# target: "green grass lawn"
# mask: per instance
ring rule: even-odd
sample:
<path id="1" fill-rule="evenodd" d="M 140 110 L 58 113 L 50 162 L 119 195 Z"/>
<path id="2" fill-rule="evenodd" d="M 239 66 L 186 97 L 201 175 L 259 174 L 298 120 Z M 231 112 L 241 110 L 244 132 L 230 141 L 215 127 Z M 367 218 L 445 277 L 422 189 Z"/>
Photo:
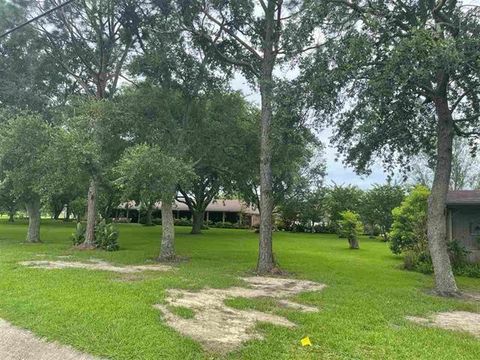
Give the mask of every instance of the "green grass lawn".
<path id="1" fill-rule="evenodd" d="M 466 334 L 414 325 L 403 318 L 408 315 L 427 315 L 437 311 L 460 310 L 480 312 L 480 303 L 443 299 L 428 294 L 434 282 L 430 276 L 400 270 L 401 259 L 391 254 L 386 243 L 361 238 L 359 251 L 348 250 L 347 241 L 332 235 L 276 233 L 274 237 L 274 250 L 280 266 L 294 277 L 324 283 L 328 286 L 323 292 L 299 294 L 296 301 L 320 307 L 320 312 L 307 314 L 283 309 L 272 309 L 271 303 L 263 299 L 252 300 L 232 299 L 228 305 L 272 310 L 297 324 L 295 330 L 262 323 L 257 326 L 266 338 L 248 342 L 238 351 L 222 356 L 204 352 L 199 344 L 177 333 L 162 322 L 161 313 L 151 306 L 164 300 L 165 289 L 176 288 L 228 287 L 239 283 L 238 277 L 250 274 L 256 263 L 258 235 L 246 230 L 210 229 L 200 236 L 188 235 L 189 228 L 177 228 L 177 247 L 179 255 L 189 257 L 190 261 L 178 264 L 178 271 L 163 273 L 147 272 L 138 277 L 79 269 L 57 270 L 30 269 L 18 265 L 18 261 L 52 259 L 58 256 L 72 255 L 71 260 L 95 258 L 118 264 L 142 264 L 152 260 L 159 251 L 160 227 L 144 227 L 132 224 L 120 225 L 120 251 L 111 253 L 100 251 L 79 252 L 72 249 L 69 237 L 75 225 L 46 222 L 42 225 L 43 245 L 22 244 L 26 231 L 25 223 L 8 224 L 3 220 L 0 225 L 0 317 L 49 339 L 58 341 L 89 353 L 113 359 L 342 359 L 480 359 L 480 341 Z M 462 289 L 480 292 L 480 279 L 457 278 Z M 308 335 L 313 343 L 313 347 L 300 347 L 300 339 Z"/>

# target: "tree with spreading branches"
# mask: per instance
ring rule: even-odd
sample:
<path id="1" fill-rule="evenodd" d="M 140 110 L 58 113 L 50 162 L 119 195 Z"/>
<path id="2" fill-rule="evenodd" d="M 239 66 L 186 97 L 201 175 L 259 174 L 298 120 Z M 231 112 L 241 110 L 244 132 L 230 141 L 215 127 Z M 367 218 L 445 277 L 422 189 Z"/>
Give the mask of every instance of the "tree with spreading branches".
<path id="1" fill-rule="evenodd" d="M 170 261 L 175 259 L 175 234 L 173 212 L 173 204 L 178 184 L 184 185 L 195 177 L 190 164 L 184 163 L 179 160 L 157 145 L 151 146 L 145 144 L 141 144 L 128 148 L 118 163 L 117 170 L 119 175 L 118 182 L 121 188 L 128 196 L 133 188 L 138 192 L 141 201 L 150 204 L 154 204 L 160 199 L 162 203 L 161 207 L 162 221 L 162 237 L 160 254 L 157 260 L 164 261 Z"/>
<path id="2" fill-rule="evenodd" d="M 99 101 L 113 98 L 119 86 L 120 79 L 129 80 L 125 76 L 125 70 L 128 63 L 130 54 L 140 36 L 138 25 L 142 18 L 137 12 L 137 2 L 130 0 L 78 0 L 42 18 L 35 23 L 35 27 L 41 34 L 45 43 L 45 50 L 52 60 L 62 68 L 64 72 L 74 80 L 82 90 L 83 94 Z M 95 226 L 97 210 L 97 194 L 100 179 L 97 174 L 92 174 L 87 197 L 87 226 L 84 247 L 93 247 L 95 234 Z M 32 4 L 32 11 L 39 11 L 43 12 L 60 4 L 60 0 L 48 0 Z M 91 128 L 95 129 L 97 120 L 91 115 Z"/>
<path id="3" fill-rule="evenodd" d="M 34 243 L 40 243 L 41 199 L 44 191 L 42 179 L 48 160 L 46 155 L 52 134 L 51 129 L 42 117 L 36 114 L 20 112 L 15 114 L 9 113 L 0 114 L 2 122 L 2 130 L 0 134 L 0 179 L 3 184 L 8 184 L 14 197 L 26 206 L 29 219 L 28 225 L 27 242 Z"/>
<path id="4" fill-rule="evenodd" d="M 408 170 L 412 156 L 422 152 L 433 155 L 435 167 L 432 191 L 429 199 L 428 222 L 429 248 L 435 272 L 436 290 L 440 295 L 451 296 L 459 294 L 447 252 L 445 203 L 450 181 L 452 165 L 452 144 L 455 136 L 468 138 L 473 149 L 478 145 L 480 114 L 480 8 L 465 5 L 455 0 L 367 1 L 329 0 L 332 16 L 342 13 L 347 22 L 341 27 L 336 27 L 337 39 L 318 51 L 303 64 L 303 79 L 308 80 L 312 103 L 321 117 L 331 119 L 334 114 L 336 132 L 333 139 L 339 151 L 345 155 L 345 161 L 356 168 L 359 173 L 366 173 L 377 157 L 383 159 L 387 169 L 392 170 L 403 167 Z"/>

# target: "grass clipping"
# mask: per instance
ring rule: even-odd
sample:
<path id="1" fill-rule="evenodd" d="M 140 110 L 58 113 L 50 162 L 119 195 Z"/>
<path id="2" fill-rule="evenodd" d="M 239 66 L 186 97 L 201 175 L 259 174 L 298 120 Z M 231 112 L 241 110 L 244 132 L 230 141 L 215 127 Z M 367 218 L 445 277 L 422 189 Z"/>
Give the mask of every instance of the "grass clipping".
<path id="1" fill-rule="evenodd" d="M 295 324 L 283 317 L 254 310 L 242 310 L 230 308 L 225 304 L 225 300 L 239 297 L 248 298 L 256 298 L 267 297 L 279 299 L 278 303 L 281 307 L 303 312 L 316 312 L 317 308 L 300 304 L 282 299 L 290 296 L 309 291 L 319 291 L 324 289 L 325 285 L 302 280 L 262 277 L 249 277 L 243 279 L 251 288 L 234 287 L 225 289 L 204 289 L 198 292 L 172 289 L 167 291 L 166 304 L 154 306 L 161 311 L 167 324 L 182 334 L 200 342 L 206 350 L 224 353 L 231 351 L 240 346 L 243 342 L 253 339 L 262 339 L 262 335 L 254 331 L 257 322 L 264 322 L 287 327 L 295 327 Z M 191 309 L 195 315 L 186 318 L 180 316 L 171 310 L 175 308 Z"/>
<path id="2" fill-rule="evenodd" d="M 170 271 L 174 269 L 171 266 L 162 264 L 142 265 L 117 266 L 103 261 L 81 262 L 67 261 L 25 261 L 20 263 L 20 265 L 26 266 L 34 268 L 47 269 L 83 269 L 101 271 L 107 271 L 126 274 L 138 273 L 145 271 Z"/>

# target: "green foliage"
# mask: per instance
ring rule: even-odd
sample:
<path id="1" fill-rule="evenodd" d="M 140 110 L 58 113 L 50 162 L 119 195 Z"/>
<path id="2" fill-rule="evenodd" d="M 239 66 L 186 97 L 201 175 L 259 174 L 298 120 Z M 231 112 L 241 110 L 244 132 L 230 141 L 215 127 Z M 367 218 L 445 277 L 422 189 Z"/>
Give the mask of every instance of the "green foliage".
<path id="1" fill-rule="evenodd" d="M 86 197 L 78 197 L 69 203 L 68 205 L 70 209 L 77 219 L 77 220 L 81 220 L 85 213 L 87 208 L 87 201 Z"/>
<path id="2" fill-rule="evenodd" d="M 393 221 L 392 230 L 389 235 L 390 241 L 390 248 L 394 254 L 404 254 L 404 268 L 408 270 L 412 270 L 428 274 L 433 273 L 433 267 L 431 258 L 429 253 L 427 235 L 427 228 L 426 224 L 427 218 L 428 197 L 430 192 L 426 187 L 419 185 L 412 189 L 401 205 L 393 210 Z M 480 265 L 476 264 L 474 265 L 466 263 L 466 259 L 469 252 L 459 241 L 454 240 L 448 243 L 448 253 L 452 266 L 455 275 L 474 277 L 480 277 Z"/>
<path id="3" fill-rule="evenodd" d="M 117 184 L 127 199 L 137 194 L 141 201 L 147 204 L 154 204 L 157 200 L 168 199 L 169 202 L 174 195 L 176 187 L 181 184 L 186 184 L 194 178 L 191 166 L 177 158 L 170 155 L 158 145 L 150 146 L 146 144 L 131 147 L 127 149 L 117 165 L 116 170 L 118 177 Z"/>
<path id="4" fill-rule="evenodd" d="M 466 264 L 467 257 L 470 252 L 462 243 L 457 240 L 453 240 L 448 243 L 447 246 L 448 251 L 452 267 L 457 268 L 461 267 Z"/>
<path id="5" fill-rule="evenodd" d="M 46 155 L 52 132 L 51 129 L 40 115 L 23 112 L 8 115 L 0 133 L 0 179 L 9 183 L 13 194 L 23 201 L 27 201 L 31 198 L 41 195 L 44 191 L 44 177 L 47 167 L 48 159 Z"/>
<path id="6" fill-rule="evenodd" d="M 339 222 L 342 218 L 341 213 L 345 211 L 359 212 L 363 191 L 355 186 L 344 186 L 334 185 L 332 188 L 328 189 L 325 201 L 329 218 L 330 223 L 336 228 Z"/>
<path id="7" fill-rule="evenodd" d="M 304 197 L 308 192 L 308 190 L 317 188 L 315 181 L 321 182 L 325 173 L 325 167 L 322 144 L 317 140 L 312 131 L 307 125 L 306 119 L 300 109 L 291 103 L 291 99 L 285 100 L 288 96 L 287 89 L 281 89 L 274 100 L 274 109 L 272 127 L 270 136 L 272 144 L 272 167 L 274 203 L 288 212 L 292 209 L 296 212 L 303 207 Z M 246 121 L 244 126 L 248 126 L 248 131 L 243 134 L 246 138 L 242 140 L 244 148 L 236 156 L 232 168 L 233 188 L 238 193 L 249 203 L 258 204 L 259 200 L 258 190 L 260 182 L 258 169 L 260 165 L 260 135 L 258 131 L 258 125 L 255 121 L 260 117 L 259 113 L 253 113 L 249 122 Z"/>
<path id="8" fill-rule="evenodd" d="M 72 235 L 72 241 L 74 246 L 76 246 L 82 244 L 85 240 L 86 227 L 84 223 L 80 222 L 77 222 L 75 231 Z"/>
<path id="9" fill-rule="evenodd" d="M 116 226 L 112 223 L 108 224 L 103 220 L 95 225 L 95 247 L 108 251 L 116 251 L 119 249 L 118 240 L 119 236 L 119 232 Z M 76 230 L 72 235 L 72 241 L 75 246 L 83 243 L 85 239 L 86 226 L 84 223 L 78 222 L 76 226 Z"/>
<path id="10" fill-rule="evenodd" d="M 304 60 L 302 75 L 319 118 L 328 122 L 335 118 L 334 142 L 338 151 L 345 156 L 345 162 L 361 173 L 368 173 L 372 165 L 381 159 L 385 168 L 392 171 L 401 168 L 407 171 L 411 168 L 410 159 L 422 152 L 432 156 L 436 149 L 438 100 L 443 99 L 454 119 L 463 119 L 450 129 L 458 135 L 466 137 L 476 133 L 480 122 L 479 110 L 480 76 L 478 66 L 480 59 L 480 39 L 476 34 L 480 32 L 479 8 L 474 6 L 466 8 L 461 2 L 439 1 L 435 7 L 431 1 L 392 2 L 363 0 L 354 2 L 340 1 L 328 1 L 320 4 L 328 6 L 336 21 L 331 21 L 332 33 L 338 35 Z"/>
<path id="11" fill-rule="evenodd" d="M 0 92 L 0 104 L 18 109 L 47 113 L 50 107 L 57 104 L 73 86 L 59 63 L 52 60 L 50 56 L 45 50 L 45 44 L 40 33 L 32 26 L 26 26 L 1 39 L 0 44 Z M 3 33 L 32 18 L 28 6 L 33 4 L 33 1 L 15 0 L 0 0 L 0 33 Z"/>
<path id="12" fill-rule="evenodd" d="M 393 217 L 392 229 L 389 235 L 390 241 L 390 247 L 393 253 L 398 254 L 408 251 L 413 251 L 416 253 L 426 253 L 428 248 L 426 228 L 427 216 L 428 198 L 430 193 L 429 189 L 423 186 L 415 186 L 410 192 L 400 206 L 394 209 L 392 213 Z"/>
<path id="13" fill-rule="evenodd" d="M 355 212 L 346 210 L 340 213 L 340 219 L 338 223 L 338 233 L 340 237 L 347 238 L 352 248 L 358 247 L 358 237 L 362 234 L 363 230 L 363 225 L 360 219 L 360 215 Z"/>
<path id="14" fill-rule="evenodd" d="M 107 251 L 115 251 L 119 249 L 118 241 L 119 233 L 117 227 L 112 223 L 107 223 L 103 220 L 97 224 L 95 228 L 95 243 L 97 247 Z"/>
<path id="15" fill-rule="evenodd" d="M 480 278 L 480 264 L 463 264 L 462 266 L 454 268 L 453 270 L 455 275 L 460 276 L 462 276 L 474 278 Z"/>
<path id="16" fill-rule="evenodd" d="M 174 222 L 175 226 L 192 226 L 192 222 L 191 219 L 183 218 L 179 218 L 181 219 L 175 219 Z"/>
<path id="17" fill-rule="evenodd" d="M 455 241 L 448 243 L 449 256 L 452 263 L 452 268 L 454 275 L 475 278 L 480 278 L 480 264 L 473 264 L 465 262 L 465 257 L 468 253 L 462 244 Z M 413 250 L 409 250 L 404 255 L 404 269 L 415 271 L 426 274 L 433 274 L 433 267 L 431 259 L 428 253 L 417 253 Z"/>
<path id="18" fill-rule="evenodd" d="M 19 208 L 18 200 L 13 191 L 12 185 L 9 181 L 0 182 L 0 212 L 6 212 L 9 216 L 11 222 L 15 214 Z"/>
<path id="19" fill-rule="evenodd" d="M 234 226 L 234 224 L 230 222 L 224 221 L 226 222 L 215 222 L 217 223 L 213 224 L 213 227 L 220 228 L 233 228 Z"/>
<path id="20" fill-rule="evenodd" d="M 384 185 L 375 185 L 369 190 L 364 193 L 360 205 L 360 213 L 363 221 L 369 228 L 369 233 L 371 234 L 375 232 L 375 228 L 378 228 L 385 241 L 387 240 L 387 236 L 393 222 L 392 210 L 401 204 L 405 196 L 403 188 L 395 185 L 386 184 Z"/>
<path id="21" fill-rule="evenodd" d="M 95 168 L 98 170 L 99 166 L 95 159 L 101 151 L 99 147 L 94 146 L 83 131 L 77 127 L 79 119 L 68 119 L 63 122 L 61 126 L 56 126 L 47 150 L 46 157 L 46 170 L 42 177 L 44 180 L 44 200 L 53 209 L 63 209 L 63 206 L 74 201 L 78 203 L 81 200 L 75 200 L 81 197 L 85 197 L 87 190 L 90 177 L 93 171 L 93 167 L 92 162 L 96 163 Z M 83 215 L 84 211 L 74 204 L 74 213 Z"/>
<path id="22" fill-rule="evenodd" d="M 59 11 L 50 12 L 36 21 L 50 60 L 58 64 L 62 71 L 75 80 L 74 87 L 80 87 L 84 94 L 91 98 L 102 99 L 113 98 L 119 84 L 119 80 L 130 58 L 129 54 L 139 37 L 139 30 L 135 27 L 140 25 L 143 18 L 137 13 L 138 7 L 132 5 L 128 2 L 113 0 L 104 0 L 100 1 L 89 1 L 73 2 Z M 38 10 L 38 4 L 28 1 L 30 13 Z M 54 28 L 55 31 L 41 31 L 45 29 Z M 51 5 L 46 3 L 45 7 Z"/>

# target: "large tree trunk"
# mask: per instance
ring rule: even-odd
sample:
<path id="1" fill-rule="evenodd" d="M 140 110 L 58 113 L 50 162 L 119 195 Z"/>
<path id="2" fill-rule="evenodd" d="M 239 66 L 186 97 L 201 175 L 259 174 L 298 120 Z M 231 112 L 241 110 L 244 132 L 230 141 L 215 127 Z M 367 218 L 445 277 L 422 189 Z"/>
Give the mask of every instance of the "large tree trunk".
<path id="1" fill-rule="evenodd" d="M 8 222 L 12 223 L 14 222 L 14 218 L 15 212 L 11 211 L 10 213 L 9 211 L 9 218 Z"/>
<path id="2" fill-rule="evenodd" d="M 175 259 L 175 231 L 174 227 L 173 206 L 173 196 L 168 199 L 162 199 L 161 214 L 162 212 L 162 234 L 161 247 L 160 254 L 158 258 L 159 261 L 170 261 Z"/>
<path id="3" fill-rule="evenodd" d="M 271 134 L 272 110 L 273 86 L 273 69 L 275 58 L 273 51 L 273 29 L 275 6 L 275 2 L 269 1 L 268 8 L 265 13 L 265 36 L 264 53 L 262 73 L 260 81 L 261 105 L 261 128 L 260 151 L 260 208 L 261 212 L 260 227 L 259 253 L 257 265 L 257 272 L 262 274 L 271 272 L 275 267 L 275 263 L 273 254 L 272 239 L 273 188 L 273 181 L 271 163 L 272 157 Z"/>
<path id="4" fill-rule="evenodd" d="M 257 272 L 261 274 L 270 272 L 275 268 L 275 263 L 273 255 L 272 234 L 273 193 L 273 182 L 271 164 L 271 145 L 270 134 L 272 114 L 271 99 L 271 88 L 267 90 L 268 86 L 262 85 L 262 104 L 261 127 L 260 189 L 260 207 L 261 211 L 260 230 L 259 253 L 257 267 Z"/>
<path id="5" fill-rule="evenodd" d="M 62 210 L 56 209 L 55 211 L 54 209 L 53 219 L 55 220 L 59 220 L 60 215 L 63 209 Z"/>
<path id="6" fill-rule="evenodd" d="M 38 196 L 34 196 L 26 204 L 27 211 L 29 218 L 28 230 L 27 237 L 26 241 L 32 243 L 37 243 L 41 242 L 40 237 L 40 221 L 41 217 L 40 210 L 40 199 Z"/>
<path id="7" fill-rule="evenodd" d="M 151 205 L 148 205 L 146 209 L 145 225 L 148 226 L 152 226 L 153 224 L 152 219 L 152 215 L 153 209 Z"/>
<path id="8" fill-rule="evenodd" d="M 64 220 L 64 221 L 68 222 L 70 220 L 71 212 L 70 208 L 70 204 L 67 204 L 66 207 L 66 214 Z"/>
<path id="9" fill-rule="evenodd" d="M 205 210 L 193 210 L 192 213 L 193 220 L 191 234 L 201 234 L 201 231 L 203 227 L 204 223 Z"/>
<path id="10" fill-rule="evenodd" d="M 354 250 L 359 249 L 359 243 L 357 238 L 355 237 L 349 237 L 348 240 L 349 244 L 349 248 Z"/>
<path id="11" fill-rule="evenodd" d="M 85 237 L 85 242 L 79 247 L 86 248 L 95 248 L 95 236 L 96 214 L 96 206 L 97 186 L 96 182 L 94 178 L 91 178 L 90 184 L 88 192 L 87 213 L 87 221 Z"/>
<path id="12" fill-rule="evenodd" d="M 442 296 L 453 296 L 459 293 L 452 270 L 447 248 L 447 240 L 446 198 L 449 187 L 452 159 L 453 131 L 453 121 L 446 98 L 435 98 L 436 113 L 438 118 L 437 141 L 437 160 L 431 194 L 429 198 L 427 230 L 430 255 L 432 259 L 435 276 L 436 288 L 437 293 Z"/>

